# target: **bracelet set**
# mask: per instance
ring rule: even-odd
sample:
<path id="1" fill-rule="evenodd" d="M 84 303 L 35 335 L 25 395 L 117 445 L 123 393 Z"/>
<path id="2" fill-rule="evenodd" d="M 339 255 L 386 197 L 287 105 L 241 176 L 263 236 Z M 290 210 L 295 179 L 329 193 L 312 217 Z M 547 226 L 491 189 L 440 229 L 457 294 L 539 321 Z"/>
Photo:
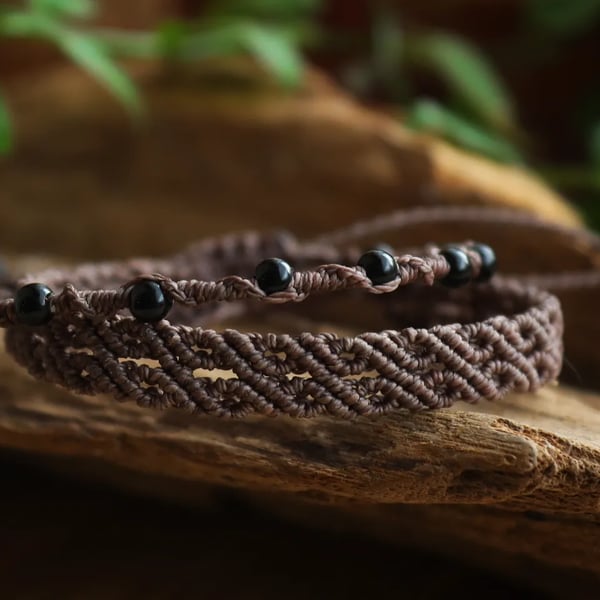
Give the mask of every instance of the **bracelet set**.
<path id="1" fill-rule="evenodd" d="M 445 408 L 457 401 L 474 402 L 482 398 L 497 399 L 512 391 L 527 392 L 557 379 L 562 363 L 562 314 L 556 297 L 525 284 L 495 277 L 495 255 L 488 245 L 468 242 L 399 255 L 384 245 L 361 253 L 357 247 L 342 246 L 325 237 L 302 244 L 287 234 L 266 235 L 249 232 L 201 242 L 170 259 L 135 259 L 123 262 L 88 264 L 69 270 L 50 269 L 0 289 L 0 326 L 5 328 L 6 350 L 34 376 L 81 394 L 105 394 L 154 408 L 176 407 L 197 413 L 239 417 L 254 413 L 303 417 L 325 414 L 342 417 L 406 410 Z M 389 328 L 344 337 L 331 333 L 248 333 L 229 328 L 219 331 L 201 326 L 229 308 L 260 315 L 282 308 L 271 306 L 320 299 L 330 293 L 340 305 L 348 297 L 379 296 L 372 308 L 389 319 Z"/>

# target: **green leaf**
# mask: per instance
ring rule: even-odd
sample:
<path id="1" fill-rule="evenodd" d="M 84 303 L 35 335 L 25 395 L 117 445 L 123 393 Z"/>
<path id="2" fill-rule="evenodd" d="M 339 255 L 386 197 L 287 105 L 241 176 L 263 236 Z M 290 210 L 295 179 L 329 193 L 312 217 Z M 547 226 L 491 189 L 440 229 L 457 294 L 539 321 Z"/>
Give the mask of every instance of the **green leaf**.
<path id="1" fill-rule="evenodd" d="M 445 34 L 427 34 L 407 37 L 405 45 L 405 57 L 408 64 L 431 71 L 444 81 L 452 95 L 471 117 L 497 130 L 506 131 L 515 128 L 512 102 L 510 96 L 491 65 L 478 49 L 460 38 Z"/>
<path id="2" fill-rule="evenodd" d="M 225 56 L 241 52 L 242 49 L 240 41 L 241 37 L 238 26 L 233 26 L 204 28 L 187 34 L 180 37 L 178 41 L 178 48 L 172 48 L 173 51 L 177 50 L 177 54 L 181 59 L 188 60 L 194 60 L 203 59 L 215 56 Z"/>
<path id="3" fill-rule="evenodd" d="M 293 87 L 299 84 L 303 70 L 303 61 L 300 51 L 291 39 L 283 32 L 275 28 L 256 25 L 251 25 L 244 27 L 241 42 L 243 47 L 269 70 L 278 80 L 281 84 L 287 87 Z"/>
<path id="4" fill-rule="evenodd" d="M 17 11 L 0 10 L 0 34 L 9 37 L 21 37 L 36 36 L 40 35 L 45 23 L 47 22 L 47 18 L 31 12 Z"/>
<path id="5" fill-rule="evenodd" d="M 135 86 L 127 74 L 116 65 L 106 52 L 104 46 L 92 38 L 85 34 L 67 30 L 56 40 L 64 52 L 76 63 L 89 72 L 92 76 L 106 87 L 113 95 L 117 97 L 132 114 L 139 115 L 141 111 L 141 101 Z"/>
<path id="6" fill-rule="evenodd" d="M 180 53 L 181 47 L 185 37 L 188 33 L 186 26 L 180 21 L 164 22 L 159 29 L 158 33 L 157 48 L 160 55 L 166 58 L 177 58 Z"/>
<path id="7" fill-rule="evenodd" d="M 179 56 L 188 60 L 245 53 L 251 55 L 268 69 L 283 86 L 293 87 L 299 83 L 303 70 L 303 59 L 293 36 L 284 28 L 262 25 L 249 21 L 228 20 L 209 26 L 183 37 L 179 50 Z"/>
<path id="8" fill-rule="evenodd" d="M 0 95 L 0 154 L 7 154 L 12 149 L 12 130 L 10 113 L 2 95 Z"/>
<path id="9" fill-rule="evenodd" d="M 161 48 L 161 38 L 162 34 L 161 30 L 157 31 L 130 31 L 115 29 L 103 29 L 94 30 L 90 33 L 95 41 L 103 48 L 105 53 L 112 57 L 122 57 L 144 59 L 153 59 L 163 55 Z"/>
<path id="10" fill-rule="evenodd" d="M 600 17 L 600 0 L 529 0 L 527 6 L 529 21 L 536 27 L 548 33 L 561 36 L 574 35 L 592 27 Z"/>
<path id="11" fill-rule="evenodd" d="M 518 150 L 509 142 L 498 135 L 485 130 L 436 102 L 431 100 L 418 100 L 408 112 L 405 118 L 406 125 L 415 129 L 435 134 L 459 146 L 502 162 L 521 163 L 523 160 Z"/>

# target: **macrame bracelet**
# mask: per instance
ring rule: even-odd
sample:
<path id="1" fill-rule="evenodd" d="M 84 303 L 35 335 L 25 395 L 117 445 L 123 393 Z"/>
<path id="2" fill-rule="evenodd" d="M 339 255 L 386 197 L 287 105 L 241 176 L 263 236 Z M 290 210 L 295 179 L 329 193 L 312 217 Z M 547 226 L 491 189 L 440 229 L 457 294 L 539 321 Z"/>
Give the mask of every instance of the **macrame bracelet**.
<path id="1" fill-rule="evenodd" d="M 6 349 L 35 377 L 55 383 L 81 394 L 105 393 L 149 407 L 179 407 L 193 412 L 229 416 L 289 414 L 298 417 L 328 414 L 342 417 L 406 409 L 443 408 L 459 400 L 497 399 L 512 391 L 525 392 L 557 378 L 562 362 L 562 314 L 556 297 L 513 280 L 489 281 L 495 269 L 495 254 L 487 245 L 470 243 L 427 248 L 421 253 L 396 256 L 383 246 L 360 255 L 356 248 L 338 249 L 325 239 L 301 244 L 286 234 L 264 235 L 249 233 L 202 242 L 168 260 L 137 259 L 125 262 L 84 265 L 69 271 L 51 269 L 4 288 L 0 308 L 0 326 L 6 328 Z M 370 293 L 380 295 L 377 309 L 392 318 L 391 329 L 345 337 L 329 333 L 274 334 L 245 333 L 232 329 L 216 331 L 197 324 L 242 310 L 262 312 L 268 305 L 301 302 L 313 295 L 343 291 L 338 300 L 343 303 L 345 295 Z M 428 326 L 403 326 L 413 316 Z"/>

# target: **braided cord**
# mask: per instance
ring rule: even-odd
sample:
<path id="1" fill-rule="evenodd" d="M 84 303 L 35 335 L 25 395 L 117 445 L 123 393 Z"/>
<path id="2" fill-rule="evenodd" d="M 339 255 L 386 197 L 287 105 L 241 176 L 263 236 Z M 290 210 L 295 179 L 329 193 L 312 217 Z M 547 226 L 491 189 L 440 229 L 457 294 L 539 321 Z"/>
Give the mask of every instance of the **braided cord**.
<path id="1" fill-rule="evenodd" d="M 483 398 L 497 399 L 512 391 L 531 391 L 557 378 L 562 364 L 562 314 L 556 297 L 515 279 L 501 279 L 465 290 L 424 289 L 447 276 L 451 267 L 438 248 L 430 246 L 422 254 L 397 256 L 398 276 L 382 285 L 374 285 L 362 267 L 347 265 L 356 261 L 356 248 L 338 249 L 332 242 L 347 242 L 391 226 L 383 219 L 301 244 L 285 233 L 270 235 L 247 233 L 204 241 L 169 259 L 136 259 L 119 263 L 86 264 L 70 271 L 52 269 L 21 281 L 40 280 L 61 291 L 52 297 L 52 320 L 36 327 L 19 324 L 12 296 L 0 300 L 0 326 L 6 327 L 6 349 L 34 376 L 83 394 L 103 393 L 153 408 L 177 407 L 195 413 L 237 417 L 254 413 L 303 417 L 325 414 L 343 417 L 387 412 L 403 408 L 413 410 L 445 408 L 457 401 L 475 402 Z M 246 333 L 231 329 L 220 331 L 191 326 L 198 318 L 213 317 L 225 307 L 304 301 L 309 295 L 352 290 L 379 295 L 381 309 L 390 315 L 414 314 L 427 321 L 446 312 L 455 316 L 428 327 L 407 327 L 344 337 L 329 333 L 273 334 Z M 173 323 L 165 319 L 152 323 L 139 322 L 127 312 L 130 289 L 138 280 L 152 278 L 177 305 L 171 315 Z M 307 268 L 295 273 L 287 289 L 267 295 L 249 274 L 257 260 L 276 254 Z M 425 218 L 424 211 L 414 211 L 391 219 L 396 228 Z M 465 246 L 476 277 L 481 264 L 480 257 Z M 432 302 L 422 301 L 424 291 L 432 292 Z"/>
<path id="2" fill-rule="evenodd" d="M 117 290 L 78 290 L 73 283 L 64 283 L 64 289 L 51 300 L 55 315 L 66 315 L 73 312 L 81 312 L 94 319 L 111 318 L 128 306 L 129 288 L 139 280 L 151 279 L 160 283 L 165 292 L 177 303 L 190 306 L 200 306 L 215 302 L 230 302 L 248 300 L 258 300 L 271 303 L 299 302 L 314 294 L 353 289 L 359 289 L 376 294 L 390 293 L 403 286 L 419 281 L 429 285 L 448 274 L 449 266 L 446 260 L 441 256 L 422 257 L 407 255 L 396 258 L 399 270 L 398 277 L 386 284 L 374 285 L 361 267 L 353 267 L 340 264 L 325 264 L 310 270 L 295 273 L 292 282 L 286 290 L 268 295 L 260 288 L 255 279 L 232 275 L 214 281 L 196 280 L 176 280 L 159 273 L 144 274 L 139 261 L 117 267 L 119 272 L 139 274 Z M 68 281 L 90 281 L 93 276 L 93 265 L 87 265 L 85 270 L 71 274 L 63 271 L 49 271 L 38 274 L 35 277 L 53 285 Z M 17 321 L 11 297 L 0 301 L 0 326 L 14 325 Z M 168 270 L 166 262 L 158 265 Z M 102 269 L 107 270 L 110 265 L 102 265 Z M 157 265 L 148 263 L 152 268 Z"/>
<path id="3" fill-rule="evenodd" d="M 175 406 L 192 411 L 227 416 L 241 416 L 254 412 L 271 415 L 284 413 L 295 416 L 311 416 L 322 413 L 340 416 L 385 412 L 399 408 L 419 409 L 447 407 L 457 400 L 476 401 L 482 398 L 496 399 L 511 391 L 528 391 L 557 376 L 562 360 L 561 336 L 562 324 L 559 302 L 551 295 L 513 288 L 515 301 L 530 303 L 530 309 L 511 317 L 498 316 L 470 325 L 453 324 L 364 334 L 354 337 L 339 337 L 331 333 L 291 335 L 244 333 L 229 329 L 222 332 L 171 324 L 164 320 L 156 324 L 142 323 L 128 317 L 94 323 L 84 315 L 68 324 L 59 318 L 33 332 L 25 327 L 10 327 L 5 340 L 10 353 L 34 375 L 85 394 L 102 393 L 135 400 L 139 405 L 158 407 Z M 216 369 L 230 372 L 227 377 L 210 378 L 206 372 Z M 72 335 L 64 334 L 74 324 Z"/>

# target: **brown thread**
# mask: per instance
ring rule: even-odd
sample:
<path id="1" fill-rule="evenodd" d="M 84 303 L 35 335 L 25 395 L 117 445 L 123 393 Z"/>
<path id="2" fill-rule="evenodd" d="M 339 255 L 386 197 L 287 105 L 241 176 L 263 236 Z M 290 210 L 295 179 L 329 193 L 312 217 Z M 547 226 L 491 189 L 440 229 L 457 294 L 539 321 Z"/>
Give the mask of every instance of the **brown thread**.
<path id="1" fill-rule="evenodd" d="M 374 286 L 361 268 L 342 264 L 356 258 L 356 249 L 339 250 L 331 242 L 355 241 L 366 233 L 405 226 L 427 218 L 428 211 L 418 210 L 363 224 L 302 245 L 286 234 L 266 236 L 250 233 L 204 241 L 169 260 L 136 260 L 119 263 L 84 265 L 71 271 L 51 270 L 35 275 L 35 279 L 62 291 L 52 298 L 54 316 L 46 326 L 30 327 L 16 323 L 13 299 L 0 300 L 0 325 L 7 328 L 6 349 L 35 377 L 53 382 L 83 394 L 105 393 L 152 407 L 175 406 L 193 412 L 230 416 L 286 414 L 299 417 L 327 414 L 343 417 L 407 408 L 413 410 L 448 407 L 458 400 L 474 402 L 482 398 L 498 399 L 510 391 L 529 391 L 557 378 L 562 362 L 562 316 L 557 298 L 517 280 L 501 280 L 454 293 L 428 308 L 433 316 L 445 303 L 466 318 L 471 315 L 478 303 L 498 313 L 471 323 L 438 324 L 428 328 L 413 327 L 341 337 L 331 333 L 290 335 L 244 333 L 229 329 L 221 332 L 162 321 L 153 324 L 138 322 L 126 313 L 129 285 L 149 273 L 180 306 L 173 311 L 184 319 L 189 311 L 202 315 L 221 310 L 226 302 L 249 300 L 274 303 L 299 302 L 312 294 L 355 289 L 381 295 L 390 307 L 402 309 L 404 292 L 397 288 L 414 283 L 430 286 L 448 274 L 449 266 L 436 247 L 429 247 L 423 256 L 398 256 L 399 277 L 386 285 Z M 252 278 L 237 275 L 211 280 L 223 272 L 249 273 L 259 259 L 275 255 L 302 265 L 316 260 L 337 261 L 295 273 L 290 288 L 267 297 Z M 233 372 L 230 378 L 197 377 L 194 371 L 221 369 Z M 469 252 L 476 275 L 480 265 L 477 253 Z M 449 212 L 437 209 L 437 215 L 447 219 Z M 111 289 L 82 290 L 85 286 Z M 461 210 L 451 210 L 454 219 Z"/>

